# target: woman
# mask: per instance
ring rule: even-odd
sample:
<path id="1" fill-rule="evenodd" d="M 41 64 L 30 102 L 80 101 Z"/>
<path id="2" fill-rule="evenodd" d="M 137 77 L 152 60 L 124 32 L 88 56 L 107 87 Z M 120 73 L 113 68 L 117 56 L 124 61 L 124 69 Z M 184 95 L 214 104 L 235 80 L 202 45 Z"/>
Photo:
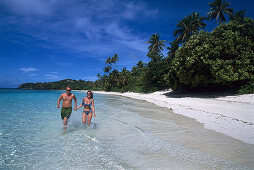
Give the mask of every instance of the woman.
<path id="1" fill-rule="evenodd" d="M 82 117 L 82 123 L 85 124 L 86 122 L 87 119 L 87 123 L 89 127 L 91 122 L 92 116 L 92 111 L 95 118 L 96 115 L 95 114 L 94 100 L 93 98 L 93 94 L 90 90 L 88 91 L 87 92 L 87 97 L 83 98 L 82 103 L 81 105 L 76 108 L 76 110 L 83 106 L 84 106 Z"/>

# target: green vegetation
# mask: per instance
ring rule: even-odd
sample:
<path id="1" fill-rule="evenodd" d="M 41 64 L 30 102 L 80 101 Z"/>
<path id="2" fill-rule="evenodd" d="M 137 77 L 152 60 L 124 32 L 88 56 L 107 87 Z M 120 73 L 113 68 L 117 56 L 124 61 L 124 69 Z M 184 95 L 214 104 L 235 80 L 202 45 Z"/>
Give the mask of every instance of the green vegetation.
<path id="1" fill-rule="evenodd" d="M 172 60 L 170 70 L 166 77 L 168 81 L 168 85 L 172 85 L 173 89 L 183 88 L 194 89 L 220 87 L 231 87 L 242 86 L 254 78 L 254 61 L 253 52 L 254 48 L 253 35 L 253 20 L 245 19 L 245 23 L 240 24 L 236 21 L 231 21 L 228 23 L 222 24 L 210 33 L 202 31 L 198 34 L 191 37 L 189 41 L 184 44 L 176 52 L 176 57 Z"/>
<path id="2" fill-rule="evenodd" d="M 17 88 L 26 89 L 39 89 L 62 90 L 66 89 L 66 86 L 71 86 L 72 89 L 81 90 L 85 88 L 86 89 L 92 89 L 94 84 L 95 83 L 91 81 L 77 80 L 66 79 L 64 80 L 53 82 L 35 83 L 26 83 L 22 84 Z"/>
<path id="3" fill-rule="evenodd" d="M 177 28 L 174 32 L 175 40 L 169 42 L 170 46 L 166 47 L 166 40 L 160 40 L 160 36 L 157 32 L 150 37 L 147 57 L 151 60 L 147 63 L 139 62 L 129 70 L 125 68 L 119 70 L 117 64 L 119 58 L 117 54 L 112 57 L 108 57 L 106 61 L 103 75 L 98 74 L 98 79 L 94 82 L 84 81 L 66 80 L 48 83 L 29 83 L 23 84 L 18 88 L 47 89 L 65 89 L 66 85 L 72 86 L 72 89 L 86 89 L 123 92 L 127 91 L 140 92 L 151 92 L 159 90 L 171 88 L 174 90 L 197 90 L 212 91 L 229 89 L 239 94 L 254 93 L 254 20 L 245 16 L 246 10 L 241 10 L 237 12 L 230 8 L 230 3 L 220 0 L 216 0 L 208 4 L 212 7 L 206 17 L 200 16 L 198 12 L 194 12 L 187 16 L 177 23 Z M 204 30 L 206 25 L 204 19 L 219 21 L 220 24 L 210 32 Z M 165 48 L 169 51 L 165 57 L 162 52 Z M 227 17 L 230 19 L 226 22 Z"/>

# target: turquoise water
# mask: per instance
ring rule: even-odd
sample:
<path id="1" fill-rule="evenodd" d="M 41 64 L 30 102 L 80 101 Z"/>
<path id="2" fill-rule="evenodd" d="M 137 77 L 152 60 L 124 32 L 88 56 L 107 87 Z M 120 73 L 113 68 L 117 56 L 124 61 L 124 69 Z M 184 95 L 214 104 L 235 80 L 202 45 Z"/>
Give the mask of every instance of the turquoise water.
<path id="1" fill-rule="evenodd" d="M 200 134 L 200 126 L 195 124 L 193 120 L 177 116 L 166 109 L 155 106 L 145 102 L 111 95 L 94 94 L 96 110 L 96 116 L 92 121 L 92 127 L 88 128 L 81 123 L 82 109 L 73 112 L 69 121 L 69 127 L 64 135 L 63 132 L 60 110 L 56 108 L 57 99 L 63 91 L 33 90 L 5 89 L 0 89 L 0 146 L 1 150 L 0 155 L 0 169 L 249 169 L 253 168 L 252 159 L 254 154 L 252 145 L 244 145 L 230 138 L 220 136 L 219 134 L 201 129 L 203 135 L 212 136 L 211 141 L 208 136 L 204 139 L 209 141 L 199 141 L 215 147 L 211 144 L 217 141 L 213 137 L 223 138 L 223 140 L 242 147 L 244 157 L 239 159 L 239 152 L 221 145 L 222 153 L 226 151 L 236 156 L 229 159 L 225 156 L 220 157 L 220 153 L 216 155 L 217 152 L 203 150 L 201 147 L 187 146 L 181 143 L 183 139 L 191 144 L 191 138 L 184 134 L 187 128 L 192 135 Z M 78 100 L 79 105 L 85 92 L 73 91 Z M 183 125 L 179 122 L 188 122 L 192 126 Z M 183 137 L 179 141 L 174 136 Z M 216 149 L 220 150 L 219 145 Z"/>

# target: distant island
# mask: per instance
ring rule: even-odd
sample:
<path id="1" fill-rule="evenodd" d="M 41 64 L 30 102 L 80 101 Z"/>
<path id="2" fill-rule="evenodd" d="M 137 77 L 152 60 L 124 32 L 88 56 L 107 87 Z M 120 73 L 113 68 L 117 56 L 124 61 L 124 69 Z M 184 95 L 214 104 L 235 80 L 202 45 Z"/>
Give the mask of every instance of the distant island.
<path id="1" fill-rule="evenodd" d="M 94 86 L 94 82 L 90 81 L 79 80 L 65 79 L 66 80 L 62 80 L 53 82 L 46 82 L 30 83 L 26 83 L 19 85 L 18 89 L 37 89 L 54 90 L 65 90 L 67 85 L 72 87 L 73 90 L 79 90 L 90 89 L 94 89 L 93 84 Z"/>

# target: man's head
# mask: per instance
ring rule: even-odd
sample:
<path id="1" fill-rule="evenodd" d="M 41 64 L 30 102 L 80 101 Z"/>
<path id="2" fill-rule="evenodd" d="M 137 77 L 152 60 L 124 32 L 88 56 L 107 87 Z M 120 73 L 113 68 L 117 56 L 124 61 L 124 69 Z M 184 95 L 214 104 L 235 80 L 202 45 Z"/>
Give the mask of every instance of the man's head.
<path id="1" fill-rule="evenodd" d="M 72 87 L 68 86 L 66 88 L 66 94 L 70 94 L 71 90 L 71 88 Z"/>

